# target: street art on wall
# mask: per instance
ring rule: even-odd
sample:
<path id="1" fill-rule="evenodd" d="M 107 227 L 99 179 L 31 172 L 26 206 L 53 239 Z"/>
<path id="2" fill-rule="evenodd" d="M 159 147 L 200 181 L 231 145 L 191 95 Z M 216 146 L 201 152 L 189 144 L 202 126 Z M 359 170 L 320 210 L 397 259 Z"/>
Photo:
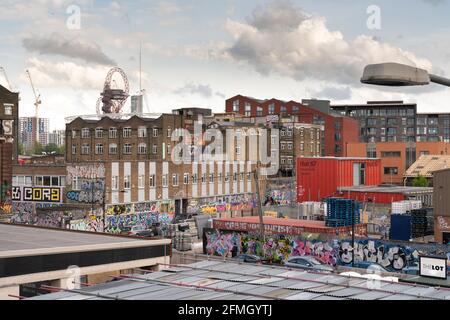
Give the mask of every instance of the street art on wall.
<path id="1" fill-rule="evenodd" d="M 12 187 L 12 200 L 22 202 L 37 202 L 58 203 L 62 203 L 62 188 L 56 187 Z"/>
<path id="2" fill-rule="evenodd" d="M 256 201 L 253 196 L 253 194 L 241 194 L 237 195 L 233 195 L 229 196 L 217 197 L 195 199 L 191 199 L 188 204 L 187 211 L 190 214 L 200 213 L 205 214 L 213 214 L 232 211 L 237 211 L 256 208 Z"/>
<path id="3" fill-rule="evenodd" d="M 103 227 L 103 223 L 102 218 L 95 216 L 91 216 L 85 219 L 74 220 L 70 221 L 70 227 L 68 227 L 72 230 L 84 231 L 93 232 L 103 232 L 104 228 Z"/>
<path id="4" fill-rule="evenodd" d="M 153 225 L 158 223 L 162 225 L 163 228 L 174 220 L 175 212 L 174 204 L 172 201 L 167 203 L 159 202 L 152 202 L 116 205 L 109 205 L 106 209 L 106 217 L 105 232 L 112 233 L 119 233 L 129 231 L 129 229 L 135 226 L 141 227 L 144 229 L 150 229 Z"/>
<path id="5" fill-rule="evenodd" d="M 105 179 L 105 168 L 104 164 L 100 163 L 94 163 L 96 164 L 80 165 L 73 166 L 69 165 L 67 167 L 67 178 L 66 180 L 68 185 L 71 185 L 74 179 L 75 178 L 88 179 L 92 180 L 93 179 Z"/>
<path id="6" fill-rule="evenodd" d="M 290 205 L 296 201 L 295 184 L 294 180 L 283 180 L 281 181 L 269 181 L 266 186 L 266 193 L 264 203 L 264 205 L 276 205 L 278 206 L 283 205 Z"/>
<path id="7" fill-rule="evenodd" d="M 1 198 L 0 205 L 0 212 L 4 213 L 5 214 L 10 214 L 13 212 L 12 209 L 12 190 L 11 186 L 7 183 L 4 183 L 0 185 L 0 200 Z"/>
<path id="8" fill-rule="evenodd" d="M 306 255 L 313 256 L 325 263 L 332 265 L 349 265 L 352 261 L 352 242 L 348 240 L 330 239 L 321 241 L 319 235 L 313 240 L 307 236 L 279 236 L 266 238 L 265 242 L 260 241 L 256 235 L 234 232 L 224 232 L 217 230 L 206 231 L 206 254 L 230 257 L 234 254 L 243 253 L 254 254 L 266 257 L 277 264 L 291 256 Z M 381 240 L 372 240 L 356 240 L 354 251 L 355 261 L 366 261 L 375 262 L 392 271 L 400 271 L 408 265 L 418 262 L 419 254 L 448 254 L 450 247 L 445 245 L 413 243 L 402 244 Z"/>

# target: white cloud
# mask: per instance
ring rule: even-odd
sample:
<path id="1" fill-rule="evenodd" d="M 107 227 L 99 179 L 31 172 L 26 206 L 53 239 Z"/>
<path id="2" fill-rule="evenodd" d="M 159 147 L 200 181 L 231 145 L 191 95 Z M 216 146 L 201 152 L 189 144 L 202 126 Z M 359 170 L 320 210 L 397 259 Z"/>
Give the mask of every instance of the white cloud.
<path id="1" fill-rule="evenodd" d="M 239 22 L 227 19 L 226 28 L 234 38 L 234 43 L 227 51 L 234 60 L 247 63 L 252 66 L 260 73 L 266 75 L 275 72 L 299 80 L 309 78 L 347 84 L 357 84 L 365 64 L 389 61 L 409 64 L 428 69 L 433 68 L 428 60 L 416 57 L 413 53 L 405 51 L 387 43 L 381 43 L 363 34 L 350 41 L 346 40 L 341 32 L 329 30 L 324 17 L 308 15 L 288 1 L 274 2 L 263 8 L 258 9 L 247 19 L 247 23 Z"/>
<path id="2" fill-rule="evenodd" d="M 32 34 L 22 40 L 22 43 L 26 50 L 30 52 L 36 52 L 43 55 L 56 55 L 84 60 L 87 62 L 95 63 L 105 65 L 116 65 L 115 61 L 113 60 L 105 54 L 97 43 L 85 40 L 81 38 L 70 38 L 55 32 L 48 35 L 40 35 Z"/>
<path id="3" fill-rule="evenodd" d="M 181 8 L 176 4 L 172 2 L 166 1 L 160 1 L 154 6 L 154 10 L 155 10 L 157 14 L 162 16 L 169 15 L 180 12 L 181 10 Z"/>
<path id="4" fill-rule="evenodd" d="M 36 86 L 40 87 L 53 88 L 69 87 L 74 89 L 97 90 L 100 92 L 103 88 L 104 81 L 109 68 L 102 66 L 90 66 L 80 65 L 73 62 L 54 62 L 45 60 L 41 60 L 37 58 L 29 58 L 26 63 Z M 25 75 L 22 75 L 22 81 L 28 81 Z"/>

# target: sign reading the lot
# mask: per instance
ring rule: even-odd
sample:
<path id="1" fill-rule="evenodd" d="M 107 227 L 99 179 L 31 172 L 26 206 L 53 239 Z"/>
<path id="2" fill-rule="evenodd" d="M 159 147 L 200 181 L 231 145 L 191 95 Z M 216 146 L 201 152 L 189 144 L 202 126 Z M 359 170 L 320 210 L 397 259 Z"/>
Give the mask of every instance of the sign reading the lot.
<path id="1" fill-rule="evenodd" d="M 432 257 L 428 257 L 420 256 L 420 276 L 431 277 L 441 279 L 447 279 L 447 258 Z"/>
<path id="2" fill-rule="evenodd" d="M 49 187 L 13 187 L 12 194 L 12 201 L 33 202 L 39 202 L 58 203 L 62 203 L 61 194 L 61 188 Z"/>

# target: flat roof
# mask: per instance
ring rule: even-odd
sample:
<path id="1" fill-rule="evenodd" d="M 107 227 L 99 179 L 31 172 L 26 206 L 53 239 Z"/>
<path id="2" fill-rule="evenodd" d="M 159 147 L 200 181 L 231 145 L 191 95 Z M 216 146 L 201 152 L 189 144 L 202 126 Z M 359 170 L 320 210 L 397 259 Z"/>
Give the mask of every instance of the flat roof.
<path id="1" fill-rule="evenodd" d="M 172 265 L 167 269 L 161 271 L 144 274 L 132 274 L 125 279 L 104 284 L 86 287 L 76 290 L 67 290 L 35 297 L 27 300 L 173 300 L 272 300 L 276 299 L 287 300 L 444 300 L 450 298 L 450 290 L 441 288 L 381 280 L 376 286 L 367 286 L 367 279 L 335 274 L 323 274 L 278 266 L 258 265 L 216 260 L 205 260 L 194 264 L 184 265 Z"/>
<path id="2" fill-rule="evenodd" d="M 358 157 L 340 157 L 326 156 L 324 157 L 297 157 L 297 159 L 328 159 L 341 161 L 342 160 L 380 160 L 380 158 L 376 158 Z"/>
<path id="3" fill-rule="evenodd" d="M 171 243 L 169 239 L 153 239 L 153 240 L 93 233 L 60 229 L 52 229 L 28 226 L 17 225 L 13 225 L 5 223 L 0 223 L 0 258 L 9 257 L 26 256 L 44 254 L 92 251 L 107 249 L 132 248 L 165 244 Z"/>
<path id="4" fill-rule="evenodd" d="M 421 187 L 399 186 L 353 186 L 351 187 L 340 187 L 340 191 L 345 192 L 362 192 L 385 193 L 400 193 L 404 194 L 425 193 L 432 193 L 434 188 L 426 187 Z"/>
<path id="5" fill-rule="evenodd" d="M 325 221 L 306 220 L 292 219 L 277 218 L 265 216 L 263 219 L 264 224 L 271 225 L 276 225 L 289 226 L 311 228 L 330 228 L 325 226 Z M 260 224 L 259 216 L 248 216 L 246 217 L 222 218 L 214 219 L 214 221 L 232 222 L 243 223 L 253 223 Z"/>

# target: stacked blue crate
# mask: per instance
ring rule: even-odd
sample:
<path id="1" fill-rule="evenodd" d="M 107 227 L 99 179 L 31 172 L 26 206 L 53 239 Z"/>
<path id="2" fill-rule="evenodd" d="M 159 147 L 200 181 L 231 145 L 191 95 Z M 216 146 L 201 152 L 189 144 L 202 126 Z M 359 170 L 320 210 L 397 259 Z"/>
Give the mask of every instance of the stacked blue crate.
<path id="1" fill-rule="evenodd" d="M 352 217 L 354 216 L 355 222 L 354 220 L 355 225 L 360 223 L 360 206 L 359 202 L 351 199 L 335 198 L 327 198 L 327 210 L 326 227 L 337 227 L 352 226 Z"/>

